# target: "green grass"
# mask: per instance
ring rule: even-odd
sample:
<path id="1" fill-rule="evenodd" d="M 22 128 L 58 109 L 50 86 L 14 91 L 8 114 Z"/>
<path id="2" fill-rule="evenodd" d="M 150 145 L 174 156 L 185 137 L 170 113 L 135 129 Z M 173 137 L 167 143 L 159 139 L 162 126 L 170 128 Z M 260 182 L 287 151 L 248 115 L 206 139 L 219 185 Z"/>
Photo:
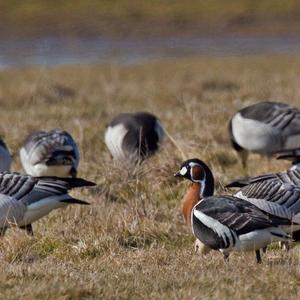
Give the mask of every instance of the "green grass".
<path id="1" fill-rule="evenodd" d="M 143 0 L 89 0 L 57 1 L 45 0 L 29 0 L 25 1 L 1 1 L 0 6 L 0 27 L 3 35 L 18 36 L 32 36 L 49 34 L 66 35 L 72 36 L 77 35 L 113 35 L 122 37 L 130 35 L 152 35 L 197 34 L 248 33 L 260 34 L 265 33 L 299 33 L 299 20 L 300 6 L 299 1 L 293 0 L 282 1 L 278 0 L 271 1 L 267 0 L 212 0 L 208 1 L 198 0 L 181 1 L 177 0 L 153 0 L 149 1 Z"/>
<path id="2" fill-rule="evenodd" d="M 47 129 L 59 126 L 69 131 L 78 143 L 81 151 L 79 176 L 98 182 L 98 187 L 71 192 L 74 196 L 90 202 L 90 207 L 75 206 L 56 211 L 34 224 L 35 237 L 28 237 L 20 229 L 10 229 L 0 243 L 0 286 L 2 299 L 188 299 L 298 299 L 300 295 L 299 248 L 295 246 L 288 254 L 273 246 L 263 257 L 263 264 L 257 266 L 253 253 L 236 253 L 231 255 L 229 263 L 224 265 L 221 253 L 213 252 L 204 257 L 194 253 L 193 246 L 194 238 L 184 222 L 180 210 L 180 203 L 189 183 L 173 178 L 182 161 L 180 155 L 171 142 L 166 140 L 159 154 L 148 160 L 135 177 L 119 165 L 111 160 L 103 142 L 104 127 L 114 115 L 122 111 L 147 110 L 157 115 L 188 157 L 199 157 L 208 163 L 215 174 L 218 193 L 225 192 L 223 187 L 226 182 L 242 174 L 242 167 L 228 141 L 227 122 L 233 112 L 245 105 L 261 100 L 274 99 L 283 100 L 300 107 L 300 88 L 299 81 L 300 57 L 296 56 L 246 56 L 219 58 L 206 57 L 134 66 L 66 66 L 51 68 L 32 68 L 0 71 L 0 125 L 1 132 L 14 155 L 13 170 L 21 170 L 18 154 L 18 150 L 27 134 L 34 130 Z M 266 159 L 257 155 L 251 155 L 249 165 L 249 173 L 253 175 L 286 169 L 290 163 Z"/>

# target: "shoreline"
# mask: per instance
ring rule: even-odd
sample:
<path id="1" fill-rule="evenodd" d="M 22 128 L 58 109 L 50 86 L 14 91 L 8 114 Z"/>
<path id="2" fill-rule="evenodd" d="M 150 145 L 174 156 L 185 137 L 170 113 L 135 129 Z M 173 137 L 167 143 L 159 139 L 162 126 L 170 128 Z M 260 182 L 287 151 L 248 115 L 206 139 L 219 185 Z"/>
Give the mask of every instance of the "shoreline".
<path id="1" fill-rule="evenodd" d="M 131 65 L 163 61 L 168 61 L 201 56 L 223 57 L 232 56 L 265 55 L 300 55 L 300 38 L 296 35 L 290 35 L 288 36 L 275 37 L 269 36 L 248 37 L 238 36 L 216 37 L 198 37 L 192 38 L 188 37 L 160 38 L 130 38 L 124 39 L 102 38 L 66 38 L 58 37 L 24 38 L 20 39 L 14 38 L 3 40 L 0 46 L 0 68 L 19 67 L 34 65 L 47 66 L 81 64 L 104 64 Z"/>

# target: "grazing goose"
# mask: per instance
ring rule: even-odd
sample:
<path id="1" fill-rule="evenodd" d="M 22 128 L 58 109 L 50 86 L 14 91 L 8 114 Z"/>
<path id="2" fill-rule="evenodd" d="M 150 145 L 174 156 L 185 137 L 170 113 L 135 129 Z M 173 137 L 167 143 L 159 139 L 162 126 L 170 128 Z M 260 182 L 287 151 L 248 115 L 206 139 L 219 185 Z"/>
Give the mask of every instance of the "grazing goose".
<path id="1" fill-rule="evenodd" d="M 77 169 L 79 162 L 79 151 L 75 142 L 70 134 L 60 129 L 54 129 L 48 132 L 42 131 L 33 133 L 26 139 L 20 151 L 20 157 L 22 165 L 26 173 L 33 176 L 50 176 L 67 177 L 69 176 L 76 177 L 77 173 Z"/>
<path id="2" fill-rule="evenodd" d="M 229 123 L 229 133 L 233 148 L 236 150 L 241 158 L 243 166 L 246 168 L 248 153 L 250 151 L 266 155 L 270 155 L 284 151 L 300 148 L 300 110 L 287 104 L 276 102 L 260 102 L 242 109 L 234 114 Z"/>
<path id="3" fill-rule="evenodd" d="M 144 112 L 138 112 L 136 113 L 122 113 L 116 116 L 107 127 L 105 134 L 105 143 L 113 158 L 119 160 L 128 160 L 132 162 L 140 162 L 157 151 L 164 137 L 164 131 L 158 119 L 152 114 Z"/>
<path id="4" fill-rule="evenodd" d="M 12 160 L 11 154 L 10 154 L 8 149 L 6 145 L 2 139 L 0 137 L 0 172 L 6 171 L 10 171 L 11 164 Z"/>
<path id="5" fill-rule="evenodd" d="M 213 196 L 214 188 L 214 179 L 211 171 L 205 163 L 198 159 L 191 159 L 184 162 L 175 176 L 186 178 L 192 182 L 187 194 L 190 195 L 184 198 L 183 208 L 185 212 L 185 218 L 191 220 L 193 234 L 203 243 L 210 248 L 216 250 L 220 250 L 223 254 L 225 259 L 227 259 L 231 251 L 246 251 L 255 250 L 257 263 L 261 262 L 260 252 L 259 249 L 264 247 L 274 241 L 288 241 L 292 239 L 288 232 L 292 231 L 293 225 L 289 218 L 281 217 L 268 213 L 251 203 L 235 196 Z"/>
<path id="6" fill-rule="evenodd" d="M 294 240 L 300 241 L 299 231 L 300 227 L 300 207 L 300 169 L 296 168 L 291 168 L 285 172 L 269 174 L 253 177 L 248 177 L 237 179 L 226 186 L 227 188 L 235 187 L 240 189 L 234 196 L 245 200 L 253 204 L 265 212 L 282 218 L 288 219 L 294 224 L 293 235 Z"/>
<path id="7" fill-rule="evenodd" d="M 95 184 L 86 180 L 78 178 L 39 177 L 41 178 L 33 177 L 29 175 L 23 175 L 15 173 L 2 172 L 4 173 L 0 173 L 0 232 L 3 235 L 8 227 L 14 225 L 26 230 L 29 234 L 33 235 L 32 227 L 32 223 L 45 216 L 55 209 L 64 207 L 70 204 L 89 204 L 87 202 L 73 198 L 68 193 L 69 190 L 79 187 L 94 186 Z"/>

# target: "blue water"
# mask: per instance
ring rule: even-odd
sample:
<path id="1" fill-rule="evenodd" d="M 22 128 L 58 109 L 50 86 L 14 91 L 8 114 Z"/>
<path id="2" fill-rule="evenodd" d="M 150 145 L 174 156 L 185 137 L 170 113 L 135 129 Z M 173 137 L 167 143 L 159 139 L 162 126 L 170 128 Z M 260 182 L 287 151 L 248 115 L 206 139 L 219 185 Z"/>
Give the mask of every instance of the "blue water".
<path id="1" fill-rule="evenodd" d="M 15 67 L 21 67 L 31 65 L 44 65 L 48 66 L 66 64 L 104 63 L 121 64 L 136 64 L 157 61 L 164 59 L 171 59 L 199 55 L 211 55 L 215 56 L 261 54 L 278 54 L 283 53 L 300 54 L 300 37 L 292 36 L 288 37 L 247 37 L 179 38 L 126 39 L 92 38 L 67 39 L 56 37 L 49 38 L 21 39 L 5 39 L 0 41 L 0 68 Z"/>

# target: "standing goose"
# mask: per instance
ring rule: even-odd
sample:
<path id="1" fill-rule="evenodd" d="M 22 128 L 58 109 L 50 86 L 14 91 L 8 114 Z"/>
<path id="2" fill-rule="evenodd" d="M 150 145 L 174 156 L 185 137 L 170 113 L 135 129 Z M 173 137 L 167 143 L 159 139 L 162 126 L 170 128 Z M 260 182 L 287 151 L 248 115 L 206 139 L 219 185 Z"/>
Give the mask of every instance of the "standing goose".
<path id="1" fill-rule="evenodd" d="M 164 138 L 164 131 L 158 119 L 152 114 L 145 112 L 138 112 L 136 113 L 121 113 L 114 118 L 108 126 L 105 132 L 105 143 L 113 158 L 117 160 L 128 160 L 135 163 L 143 160 L 157 151 Z"/>
<path id="2" fill-rule="evenodd" d="M 26 139 L 20 151 L 20 157 L 22 165 L 26 173 L 33 176 L 41 176 L 76 177 L 77 173 L 77 169 L 79 162 L 79 151 L 75 142 L 70 134 L 60 129 L 54 129 L 48 132 L 42 131 L 33 133 Z"/>
<path id="3" fill-rule="evenodd" d="M 233 147 L 238 153 L 241 158 L 243 166 L 246 167 L 247 163 L 248 152 L 254 152 L 266 155 L 270 155 L 284 151 L 300 148 L 300 110 L 287 104 L 276 102 L 260 102 L 242 109 L 234 114 L 229 123 L 229 131 L 231 142 Z"/>
<path id="4" fill-rule="evenodd" d="M 235 196 L 213 196 L 214 188 L 214 181 L 212 173 L 206 164 L 198 159 L 191 159 L 184 162 L 179 171 L 174 175 L 177 177 L 183 177 L 193 182 L 188 191 L 189 197 L 185 196 L 183 205 L 186 219 L 190 218 L 192 227 L 193 235 L 208 247 L 215 250 L 220 250 L 226 259 L 231 251 L 246 251 L 255 250 L 257 263 L 261 261 L 259 249 L 264 247 L 274 241 L 289 241 L 292 237 L 287 233 L 293 230 L 293 225 L 290 219 L 283 217 L 279 217 L 270 213 L 267 213 L 258 207 L 251 203 Z"/>
<path id="5" fill-rule="evenodd" d="M 4 141 L 0 138 L 0 172 L 6 171 L 10 171 L 12 159 L 11 155 Z"/>
<path id="6" fill-rule="evenodd" d="M 86 180 L 78 178 L 69 178 L 47 177 L 36 178 L 29 175 L 23 175 L 15 173 L 2 172 L 4 173 L 0 173 L 0 232 L 3 235 L 8 227 L 14 225 L 26 230 L 28 234 L 33 234 L 32 227 L 32 223 L 45 216 L 55 209 L 64 207 L 70 204 L 90 204 L 84 201 L 76 199 L 69 195 L 68 191 L 74 188 L 81 187 L 94 186 L 95 184 Z"/>

